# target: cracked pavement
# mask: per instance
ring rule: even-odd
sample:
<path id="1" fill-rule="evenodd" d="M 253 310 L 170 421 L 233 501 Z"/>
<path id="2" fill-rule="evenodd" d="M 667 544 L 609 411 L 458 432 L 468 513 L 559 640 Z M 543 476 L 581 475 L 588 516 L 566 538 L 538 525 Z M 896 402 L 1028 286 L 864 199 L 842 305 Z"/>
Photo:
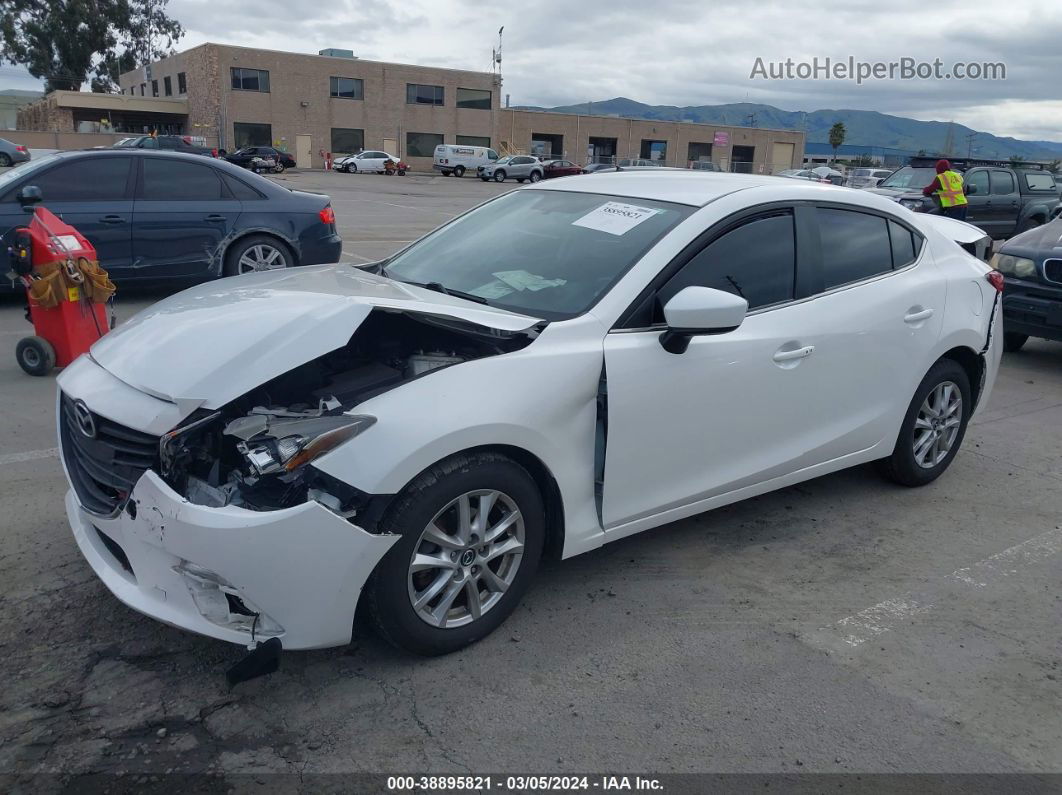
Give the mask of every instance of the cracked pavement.
<path id="1" fill-rule="evenodd" d="M 1033 340 L 1021 354 L 1007 355 L 991 403 L 979 417 L 950 471 L 932 486 L 912 491 L 885 484 L 868 467 L 833 475 L 642 534 L 568 561 L 546 563 L 520 608 L 497 633 L 461 653 L 437 659 L 414 659 L 382 643 L 359 619 L 350 648 L 284 654 L 278 673 L 228 689 L 223 675 L 242 649 L 165 626 L 126 608 L 108 593 L 81 558 L 65 523 L 62 470 L 55 456 L 17 457 L 54 447 L 54 378 L 26 378 L 10 356 L 0 357 L 0 392 L 5 411 L 0 478 L 0 784 L 32 786 L 37 773 L 122 773 L 145 789 L 164 784 L 166 773 L 206 773 L 238 791 L 282 773 L 295 789 L 318 792 L 318 774 L 534 772 L 1062 772 L 1062 594 L 1062 556 L 1052 544 L 1062 520 L 1062 345 Z M 292 173 L 290 183 L 331 193 L 350 261 L 374 258 L 498 190 L 473 181 Z M 25 327 L 18 302 L 0 299 L 0 339 L 10 350 Z M 1006 570 L 975 588 L 950 575 L 990 560 L 1007 560 Z M 876 616 L 868 640 L 852 647 L 837 628 L 856 614 Z M 125 317 L 160 294 L 129 292 L 118 306 Z M 911 593 L 930 602 L 924 612 L 885 611 Z M 999 555 L 1036 537 L 1038 555 Z"/>

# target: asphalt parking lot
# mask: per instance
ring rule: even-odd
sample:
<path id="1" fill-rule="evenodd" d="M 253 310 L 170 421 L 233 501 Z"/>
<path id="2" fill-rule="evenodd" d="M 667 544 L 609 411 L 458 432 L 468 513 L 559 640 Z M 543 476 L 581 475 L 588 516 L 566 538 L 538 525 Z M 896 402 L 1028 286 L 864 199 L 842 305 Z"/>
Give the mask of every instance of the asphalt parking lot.
<path id="1" fill-rule="evenodd" d="M 242 650 L 165 626 L 121 606 L 95 577 L 72 541 L 63 510 L 65 483 L 54 449 L 54 377 L 29 378 L 15 364 L 14 343 L 28 330 L 18 301 L 0 298 L 0 507 L 0 774 L 123 772 L 139 776 L 208 771 L 237 783 L 239 774 L 287 773 L 295 786 L 315 773 L 659 772 L 858 773 L 1062 772 L 1062 344 L 1031 340 L 1021 353 L 1006 355 L 990 404 L 980 411 L 951 470 L 927 488 L 910 490 L 887 484 L 868 467 L 833 475 L 623 540 L 576 559 L 546 564 L 521 607 L 498 632 L 463 652 L 436 660 L 412 658 L 390 648 L 362 626 L 350 648 L 285 654 L 279 673 L 228 689 L 223 673 Z M 349 263 L 376 260 L 491 195 L 513 187 L 440 177 L 289 173 L 278 180 L 331 194 Z M 120 320 L 164 294 L 140 291 L 121 295 Z"/>

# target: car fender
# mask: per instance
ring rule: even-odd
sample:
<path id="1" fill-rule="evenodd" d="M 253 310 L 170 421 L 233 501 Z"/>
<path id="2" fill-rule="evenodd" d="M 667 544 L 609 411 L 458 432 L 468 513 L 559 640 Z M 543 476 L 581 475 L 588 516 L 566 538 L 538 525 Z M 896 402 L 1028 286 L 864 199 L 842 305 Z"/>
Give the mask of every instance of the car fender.
<path id="1" fill-rule="evenodd" d="M 387 495 L 399 493 L 422 472 L 447 457 L 475 448 L 503 445 L 520 449 L 538 458 L 554 478 L 561 496 L 565 529 L 564 558 L 597 547 L 604 540 L 596 505 L 594 462 L 598 389 L 603 363 L 604 327 L 593 317 L 588 315 L 548 326 L 534 342 L 519 351 L 469 361 L 436 370 L 352 408 L 350 413 L 374 416 L 377 422 L 358 436 L 313 463 L 316 468 L 368 494 Z"/>

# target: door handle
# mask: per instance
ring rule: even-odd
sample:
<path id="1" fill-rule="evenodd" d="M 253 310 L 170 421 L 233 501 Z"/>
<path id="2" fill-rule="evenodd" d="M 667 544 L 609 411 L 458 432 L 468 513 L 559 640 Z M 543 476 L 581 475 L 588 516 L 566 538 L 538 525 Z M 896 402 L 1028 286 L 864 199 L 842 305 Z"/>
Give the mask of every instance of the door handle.
<path id="1" fill-rule="evenodd" d="M 99 222 L 105 224 L 120 224 L 125 222 L 125 219 L 122 215 L 110 214 L 104 216 L 99 219 Z"/>
<path id="2" fill-rule="evenodd" d="M 219 214 L 211 214 L 206 216 L 204 220 L 211 222 L 222 222 L 226 220 L 226 216 Z"/>
<path id="3" fill-rule="evenodd" d="M 929 318 L 933 315 L 934 311 L 932 308 L 929 308 L 918 311 L 910 312 L 904 316 L 904 322 L 909 324 L 921 322 Z"/>
<path id="4" fill-rule="evenodd" d="M 812 354 L 815 350 L 814 346 L 807 346 L 791 350 L 781 350 L 776 352 L 772 357 L 774 362 L 783 362 L 806 358 Z"/>

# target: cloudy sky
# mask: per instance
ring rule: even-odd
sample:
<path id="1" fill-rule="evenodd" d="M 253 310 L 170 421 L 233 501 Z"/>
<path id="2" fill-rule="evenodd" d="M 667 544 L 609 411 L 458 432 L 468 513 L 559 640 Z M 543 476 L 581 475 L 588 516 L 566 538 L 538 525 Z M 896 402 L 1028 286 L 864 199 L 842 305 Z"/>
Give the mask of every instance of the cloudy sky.
<path id="1" fill-rule="evenodd" d="M 325 3 L 255 0 L 251 7 L 208 0 L 170 0 L 170 11 L 188 30 L 180 49 L 209 41 L 309 52 L 325 47 L 348 48 L 362 58 L 487 70 L 499 26 L 504 25 L 504 87 L 514 104 L 554 105 L 624 96 L 652 104 L 712 104 L 741 101 L 764 102 L 787 110 L 866 109 L 923 119 L 951 120 L 1000 135 L 1062 141 L 1062 3 L 1033 0 L 886 0 L 793 2 L 734 0 L 537 0 L 335 0 Z M 923 80 L 855 82 L 832 80 L 750 80 L 754 61 L 809 61 L 815 57 L 889 62 L 908 57 L 929 61 L 940 57 L 947 70 L 955 61 L 1004 62 L 1008 79 L 992 81 Z M 0 66 L 0 88 L 34 87 L 35 82 L 15 66 Z"/>

